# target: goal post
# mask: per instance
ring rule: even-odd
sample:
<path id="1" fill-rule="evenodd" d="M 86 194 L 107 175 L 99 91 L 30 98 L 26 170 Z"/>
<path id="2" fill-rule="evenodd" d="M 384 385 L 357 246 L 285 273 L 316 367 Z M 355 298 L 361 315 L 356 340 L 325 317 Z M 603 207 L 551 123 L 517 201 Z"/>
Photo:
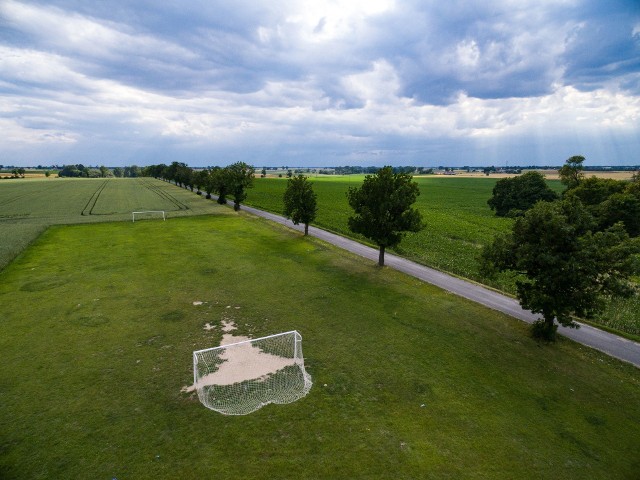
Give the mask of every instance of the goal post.
<path id="1" fill-rule="evenodd" d="M 312 385 L 311 377 L 305 370 L 302 349 L 302 337 L 296 330 L 260 338 L 247 340 L 193 352 L 194 376 L 194 385 L 201 403 L 208 408 L 226 415 L 243 415 L 251 413 L 271 403 L 278 404 L 286 404 L 291 403 L 307 395 Z"/>
<path id="2" fill-rule="evenodd" d="M 136 215 L 138 218 L 138 220 L 143 219 L 147 219 L 158 218 L 161 216 L 163 220 L 166 220 L 165 211 L 133 211 L 132 214 L 132 221 L 135 222 L 136 220 Z"/>

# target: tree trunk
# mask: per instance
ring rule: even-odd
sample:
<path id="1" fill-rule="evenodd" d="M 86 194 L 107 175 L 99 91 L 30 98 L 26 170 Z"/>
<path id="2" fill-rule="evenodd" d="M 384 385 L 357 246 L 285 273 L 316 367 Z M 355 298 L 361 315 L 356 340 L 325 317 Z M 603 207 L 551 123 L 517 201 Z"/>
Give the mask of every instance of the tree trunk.
<path id="1" fill-rule="evenodd" d="M 545 316 L 545 336 L 547 340 L 551 341 L 555 341 L 556 335 L 556 328 L 554 324 L 554 316 L 552 315 L 550 316 Z"/>
<path id="2" fill-rule="evenodd" d="M 307 223 L 305 223 L 304 234 L 306 237 L 308 234 L 308 230 L 309 224 Z"/>
<path id="3" fill-rule="evenodd" d="M 380 245 L 379 255 L 379 259 L 378 264 L 380 267 L 384 266 L 384 259 L 385 247 L 384 245 Z"/>

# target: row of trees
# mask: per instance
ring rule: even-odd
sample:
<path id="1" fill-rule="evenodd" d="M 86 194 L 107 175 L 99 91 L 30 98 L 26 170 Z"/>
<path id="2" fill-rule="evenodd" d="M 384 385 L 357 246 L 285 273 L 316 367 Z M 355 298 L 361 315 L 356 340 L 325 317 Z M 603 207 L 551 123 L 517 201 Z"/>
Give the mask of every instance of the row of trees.
<path id="1" fill-rule="evenodd" d="M 517 295 L 522 306 L 543 316 L 533 327 L 534 335 L 549 340 L 555 339 L 557 326 L 554 322 L 570 327 L 577 327 L 575 317 L 590 318 L 603 309 L 605 299 L 612 296 L 626 297 L 636 294 L 638 289 L 632 278 L 640 269 L 640 174 L 635 174 L 631 182 L 596 178 L 585 178 L 583 168 L 584 157 L 574 156 L 559 170 L 560 178 L 566 189 L 559 196 L 542 185 L 544 179 L 530 172 L 520 177 L 498 181 L 489 204 L 499 215 L 514 215 L 516 219 L 511 231 L 498 237 L 482 251 L 481 270 L 487 278 L 504 271 L 514 272 L 519 275 L 516 285 Z"/>
<path id="2" fill-rule="evenodd" d="M 226 204 L 228 195 L 233 196 L 235 211 L 239 210 L 241 204 L 246 198 L 248 189 L 252 187 L 255 174 L 255 168 L 243 162 L 237 162 L 226 167 L 215 167 L 199 170 L 195 170 L 180 162 L 173 162 L 169 165 L 162 164 L 147 166 L 142 173 L 147 176 L 151 176 L 172 182 L 181 187 L 188 188 L 193 191 L 195 187 L 197 194 L 202 194 L 202 189 L 206 192 L 207 198 L 211 198 L 212 194 L 217 195 L 217 203 Z"/>
<path id="3" fill-rule="evenodd" d="M 636 294 L 638 289 L 631 277 L 640 271 L 640 172 L 629 182 L 584 177 L 582 170 L 583 157 L 571 157 L 559 172 L 566 189 L 561 196 L 550 190 L 541 174 L 533 172 L 497 183 L 490 205 L 500 215 L 513 215 L 517 217 L 511 232 L 499 236 L 481 253 L 481 270 L 488 278 L 503 270 L 517 273 L 516 290 L 521 306 L 543 316 L 533 324 L 533 335 L 547 340 L 555 340 L 557 327 L 555 322 L 570 327 L 577 327 L 575 317 L 590 318 L 603 309 L 605 300 L 612 296 L 626 297 Z M 407 173 L 394 173 L 392 167 L 384 167 L 372 175 L 367 175 L 361 187 L 348 189 L 347 198 L 355 214 L 348 219 L 349 229 L 377 243 L 379 250 L 379 265 L 383 266 L 385 249 L 398 245 L 406 232 L 416 232 L 423 228 L 421 214 L 412 206 L 420 192 L 418 186 Z M 308 230 L 308 223 L 315 218 L 316 201 L 311 184 L 301 175 L 289 180 L 284 200 L 285 214 L 296 223 L 305 223 L 305 235 Z"/>
<path id="4" fill-rule="evenodd" d="M 423 228 L 422 217 L 419 211 L 412 207 L 420 193 L 417 183 L 413 182 L 410 173 L 394 172 L 391 166 L 385 166 L 372 175 L 367 175 L 360 187 L 350 187 L 347 193 L 348 202 L 355 214 L 348 218 L 348 226 L 352 232 L 360 234 L 373 241 L 379 248 L 378 264 L 383 267 L 385 251 L 399 244 L 406 232 L 416 232 Z M 317 210 L 316 196 L 308 179 L 301 174 L 288 180 L 284 196 L 284 215 L 296 224 L 304 223 L 306 236 L 308 233 L 308 226 L 315 218 Z"/>
<path id="5" fill-rule="evenodd" d="M 630 278 L 640 270 L 638 235 L 640 231 L 640 175 L 635 175 L 632 183 L 592 178 L 585 179 L 582 170 L 583 157 L 571 157 L 559 172 L 566 189 L 560 196 L 549 188 L 541 175 L 535 172 L 497 182 L 489 205 L 500 215 L 516 216 L 512 231 L 498 237 L 481 252 L 481 270 L 488 278 L 503 270 L 517 273 L 516 292 L 522 306 L 543 315 L 533 326 L 533 335 L 550 340 L 556 339 L 556 322 L 575 328 L 575 317 L 589 318 L 602 309 L 604 300 L 609 296 L 630 296 L 638 289 Z M 355 213 L 347 220 L 350 230 L 371 240 L 379 246 L 378 264 L 383 267 L 385 250 L 398 245 L 406 232 L 416 232 L 423 228 L 422 215 L 412 206 L 421 192 L 409 173 L 397 172 L 391 167 L 384 167 L 366 178 L 360 187 L 350 187 L 347 193 L 348 202 Z M 218 201 L 224 204 L 226 195 L 230 193 L 236 197 L 235 210 L 239 209 L 253 178 L 253 168 L 245 164 L 235 164 L 223 169 L 215 168 L 195 172 L 183 164 L 175 163 L 169 166 L 151 166 L 153 175 L 186 187 L 204 187 L 209 195 L 214 190 L 219 196 Z M 317 215 L 317 198 L 308 179 L 302 174 L 289 177 L 283 199 L 285 216 L 297 224 L 304 224 L 304 234 Z"/>
<path id="6" fill-rule="evenodd" d="M 542 175 L 532 172 L 500 184 L 493 196 L 505 192 L 516 199 L 506 213 L 516 216 L 512 231 L 498 237 L 481 252 L 481 270 L 488 278 L 503 270 L 518 274 L 516 285 L 517 295 L 522 306 L 543 316 L 533 326 L 533 336 L 554 341 L 557 329 L 556 322 L 565 326 L 576 327 L 575 317 L 590 318 L 603 309 L 605 300 L 612 296 L 626 297 L 639 293 L 632 276 L 640 272 L 640 172 L 629 182 L 593 178 L 585 179 L 581 169 L 584 157 L 571 157 L 559 172 L 566 189 L 560 196 L 549 189 Z M 412 206 L 421 192 L 409 173 L 395 173 L 391 167 L 383 167 L 374 174 L 366 176 L 362 186 L 349 188 L 347 197 L 354 214 L 348 220 L 349 229 L 377 243 L 379 250 L 379 265 L 383 267 L 385 249 L 398 245 L 406 232 L 417 232 L 424 227 L 420 212 Z M 313 221 L 317 209 L 315 195 L 307 179 L 301 175 L 289 180 L 284 198 L 285 214 L 297 224 Z"/>
<path id="7" fill-rule="evenodd" d="M 516 216 L 512 230 L 498 237 L 481 252 L 481 270 L 488 278 L 503 270 L 517 273 L 516 292 L 522 306 L 543 316 L 533 327 L 534 336 L 555 340 L 556 322 L 576 328 L 575 317 L 589 318 L 602 309 L 604 300 L 610 296 L 630 296 L 638 290 L 631 277 L 640 270 L 640 224 L 640 175 L 635 175 L 631 183 L 591 178 L 585 179 L 581 169 L 583 157 L 572 157 L 559 172 L 566 189 L 560 196 L 548 188 L 542 176 L 534 172 L 497 182 L 490 204 L 497 214 Z M 396 172 L 389 165 L 364 178 L 362 186 L 349 188 L 346 199 L 355 213 L 347 220 L 351 231 L 364 236 L 379 246 L 378 264 L 383 267 L 385 250 L 397 246 L 407 232 L 417 232 L 424 227 L 421 213 L 412 206 L 421 192 L 409 173 Z M 149 167 L 149 173 L 182 186 L 216 192 L 220 203 L 225 203 L 227 194 L 234 194 L 236 211 L 244 199 L 253 179 L 253 168 L 243 163 L 234 164 L 228 167 L 207 169 L 195 172 L 184 164 L 174 163 L 169 166 L 160 165 Z M 283 199 L 285 216 L 296 224 L 305 224 L 304 234 L 317 215 L 317 198 L 310 181 L 302 174 L 289 178 Z"/>

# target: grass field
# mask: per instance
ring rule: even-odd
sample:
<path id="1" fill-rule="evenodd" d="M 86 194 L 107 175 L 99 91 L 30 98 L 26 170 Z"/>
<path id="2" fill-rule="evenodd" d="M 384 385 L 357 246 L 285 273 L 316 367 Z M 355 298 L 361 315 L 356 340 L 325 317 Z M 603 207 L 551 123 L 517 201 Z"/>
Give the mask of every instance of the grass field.
<path id="1" fill-rule="evenodd" d="M 508 231 L 512 226 L 513 219 L 496 217 L 487 204 L 497 179 L 491 178 L 450 178 L 441 177 L 416 177 L 421 193 L 416 203 L 424 218 L 425 227 L 421 232 L 408 234 L 394 252 L 422 264 L 479 282 L 510 293 L 515 291 L 513 277 L 505 274 L 494 279 L 485 278 L 479 274 L 478 256 L 483 246 L 491 242 L 496 235 Z M 349 187 L 360 186 L 364 175 L 311 177 L 318 197 L 318 213 L 315 225 L 366 242 L 363 238 L 348 231 L 347 220 L 352 213 L 345 195 Z M 605 312 L 596 318 L 596 323 L 633 336 L 640 337 L 640 298 L 612 301 Z M 269 178 L 257 180 L 246 201 L 250 205 L 280 214 L 283 210 L 282 198 L 286 185 L 286 179 Z M 559 193 L 564 188 L 559 181 L 549 181 L 550 186 Z"/>
<path id="2" fill-rule="evenodd" d="M 392 270 L 379 268 L 318 241 L 242 213 L 170 219 L 166 222 L 124 222 L 52 227 L 0 274 L 0 302 L 4 306 L 0 326 L 0 479 L 74 478 L 163 479 L 192 478 L 312 479 L 359 478 L 373 479 L 478 478 L 630 479 L 640 470 L 640 370 L 563 339 L 551 347 L 530 340 L 524 324 L 451 295 Z M 179 391 L 192 380 L 191 350 L 217 345 L 223 332 L 203 330 L 205 323 L 219 324 L 224 318 L 236 321 L 239 333 L 255 337 L 295 329 L 302 333 L 305 361 L 315 383 L 307 398 L 286 406 L 270 405 L 249 416 L 225 417 L 204 408 L 194 396 Z"/>
<path id="3" fill-rule="evenodd" d="M 3 180 L 0 184 L 0 231 L 2 232 L 0 246 L 0 269 L 6 265 L 45 229 L 50 225 L 95 222 L 131 220 L 131 211 L 140 210 L 165 210 L 170 217 L 224 211 L 212 202 L 206 201 L 190 192 L 157 180 L 148 178 L 124 179 L 78 179 L 46 178 L 35 180 L 22 179 L 16 180 Z"/>

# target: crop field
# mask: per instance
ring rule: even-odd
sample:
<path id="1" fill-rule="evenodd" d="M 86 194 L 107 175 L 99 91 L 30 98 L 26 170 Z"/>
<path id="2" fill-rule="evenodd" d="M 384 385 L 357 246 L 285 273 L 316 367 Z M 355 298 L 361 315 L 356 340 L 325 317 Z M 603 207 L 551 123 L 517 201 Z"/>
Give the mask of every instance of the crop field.
<path id="1" fill-rule="evenodd" d="M 534 342 L 521 322 L 459 298 L 390 269 L 382 269 L 320 241 L 244 213 L 171 218 L 164 222 L 115 222 L 52 226 L 0 273 L 0 356 L 0 478 L 8 480 L 58 478 L 174 479 L 178 478 L 273 479 L 354 479 L 479 478 L 629 479 L 639 472 L 638 443 L 640 436 L 640 370 L 564 339 L 551 346 Z M 302 334 L 305 362 L 314 384 L 307 397 L 288 405 L 270 405 L 248 416 L 226 417 L 202 407 L 195 395 L 181 390 L 192 383 L 192 351 L 220 344 L 222 321 L 237 324 L 237 334 L 256 337 L 296 329 Z"/>
<path id="2" fill-rule="evenodd" d="M 0 230 L 1 234 L 0 251 L 0 269 L 6 265 L 33 240 L 50 225 L 95 222 L 131 220 L 131 211 L 142 210 L 165 210 L 168 216 L 180 216 L 225 211 L 213 202 L 207 201 L 191 193 L 164 182 L 148 178 L 126 179 L 74 179 L 48 178 L 36 180 L 3 180 L 0 184 Z"/>
<path id="3" fill-rule="evenodd" d="M 511 227 L 513 219 L 496 217 L 487 204 L 497 179 L 489 178 L 467 178 L 413 177 L 420 187 L 421 194 L 415 204 L 423 215 L 425 227 L 421 232 L 408 234 L 394 252 L 422 264 L 488 285 L 510 293 L 514 292 L 514 279 L 504 274 L 493 281 L 481 276 L 478 270 L 478 256 L 483 246 L 491 242 L 497 234 L 508 231 Z M 364 241 L 366 240 L 350 232 L 347 225 L 347 219 L 352 213 L 346 198 L 347 188 L 359 186 L 362 182 L 364 175 L 310 177 L 318 197 L 318 215 L 314 224 L 322 228 Z M 618 331 L 640 337 L 640 299 L 636 298 L 628 300 L 616 300 L 610 303 L 606 311 L 596 319 L 596 323 Z M 258 178 L 245 203 L 279 214 L 283 211 L 282 197 L 286 186 L 286 178 Z M 549 181 L 550 186 L 559 193 L 564 188 L 559 181 Z"/>
<path id="4" fill-rule="evenodd" d="M 486 203 L 491 196 L 495 180 L 466 178 L 457 179 L 416 177 L 415 181 L 419 184 L 421 193 L 415 206 L 423 213 L 425 228 L 420 232 L 407 234 L 396 252 L 418 262 L 471 279 L 480 280 L 477 265 L 477 256 L 480 248 L 497 234 L 509 230 L 513 220 L 496 217 Z M 346 193 L 349 187 L 358 187 L 362 182 L 364 175 L 310 178 L 318 197 L 318 215 L 315 224 L 328 230 L 354 237 L 348 228 L 347 221 L 352 212 L 347 202 Z M 257 179 L 246 202 L 254 206 L 278 213 L 283 209 L 282 198 L 286 185 L 286 179 Z"/>

